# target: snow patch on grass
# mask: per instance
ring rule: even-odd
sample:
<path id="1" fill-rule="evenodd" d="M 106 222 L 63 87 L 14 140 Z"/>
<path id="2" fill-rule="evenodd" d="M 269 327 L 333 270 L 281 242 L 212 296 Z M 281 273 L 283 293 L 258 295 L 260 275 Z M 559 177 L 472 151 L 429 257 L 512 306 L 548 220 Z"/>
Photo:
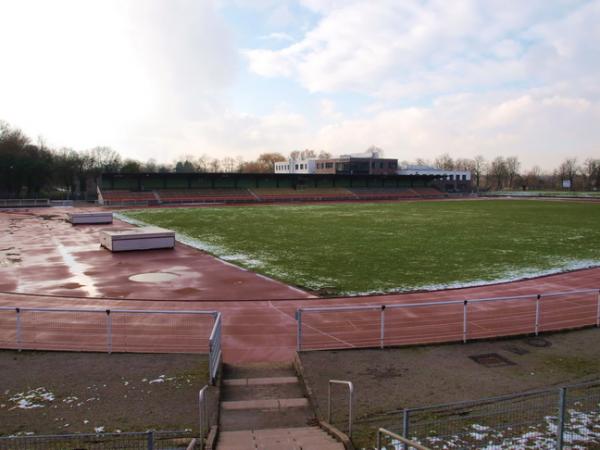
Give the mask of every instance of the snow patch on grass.
<path id="1" fill-rule="evenodd" d="M 32 409 L 45 407 L 45 402 L 52 402 L 55 398 L 54 394 L 43 387 L 38 387 L 38 388 L 16 394 L 8 399 L 12 402 L 16 405 L 11 409 Z"/>
<path id="2" fill-rule="evenodd" d="M 506 283 L 545 276 L 557 274 L 570 271 L 600 267 L 600 260 L 588 260 L 574 261 L 563 261 L 557 268 L 535 270 L 531 269 L 522 269 L 504 272 L 504 275 L 489 279 L 479 279 L 471 281 L 461 281 L 450 283 L 429 284 L 408 286 L 388 289 L 365 291 L 349 291 L 341 292 L 340 295 L 351 296 L 377 295 L 391 293 L 404 293 L 417 290 L 432 291 L 473 287 L 502 283 Z"/>

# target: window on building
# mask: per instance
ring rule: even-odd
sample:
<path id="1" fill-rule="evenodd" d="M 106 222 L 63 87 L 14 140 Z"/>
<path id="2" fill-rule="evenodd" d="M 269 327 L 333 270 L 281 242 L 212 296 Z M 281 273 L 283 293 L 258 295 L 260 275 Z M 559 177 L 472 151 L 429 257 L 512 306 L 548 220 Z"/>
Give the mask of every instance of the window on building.
<path id="1" fill-rule="evenodd" d="M 465 181 L 467 180 L 467 176 L 466 175 L 462 175 L 462 180 Z"/>
<path id="2" fill-rule="evenodd" d="M 384 163 L 382 162 L 380 162 L 380 169 L 383 169 L 384 167 Z"/>

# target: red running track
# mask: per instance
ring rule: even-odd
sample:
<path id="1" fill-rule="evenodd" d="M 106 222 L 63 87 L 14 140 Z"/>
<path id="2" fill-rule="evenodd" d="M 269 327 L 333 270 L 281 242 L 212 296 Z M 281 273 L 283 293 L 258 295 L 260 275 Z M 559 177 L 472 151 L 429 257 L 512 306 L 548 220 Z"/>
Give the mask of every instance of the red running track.
<path id="1" fill-rule="evenodd" d="M 219 310 L 223 315 L 223 348 L 225 362 L 285 361 L 292 359 L 296 346 L 296 308 L 311 306 L 406 304 L 520 295 L 598 288 L 600 284 L 600 268 L 590 269 L 510 283 L 443 291 L 379 296 L 321 299 L 280 283 L 226 264 L 206 254 L 179 244 L 174 251 L 153 251 L 137 253 L 113 254 L 97 246 L 97 232 L 102 226 L 73 227 L 62 220 L 63 211 L 53 209 L 0 213 L 0 291 L 43 292 L 57 296 L 53 297 L 0 294 L 0 306 L 25 307 L 191 310 Z M 123 349 L 143 351 L 204 351 L 211 323 L 186 316 L 170 316 L 169 320 L 148 319 L 140 316 L 120 325 L 121 335 L 114 340 Z M 386 310 L 386 345 L 462 340 L 462 305 L 437 305 L 428 307 Z M 66 313 L 52 313 L 51 318 L 41 313 L 25 313 L 37 315 L 24 318 L 24 337 L 29 347 L 43 349 L 103 350 L 106 340 L 104 321 Z M 348 348 L 379 345 L 379 315 L 375 312 L 360 314 L 342 313 L 305 316 L 305 346 Z M 532 332 L 535 314 L 535 302 L 485 302 L 469 306 L 468 337 L 474 339 Z M 543 299 L 540 314 L 540 332 L 596 324 L 597 295 L 589 294 L 555 299 Z M 152 271 L 170 272 L 176 275 L 175 280 L 159 285 L 139 284 L 129 280 L 129 275 Z M 5 312 L 0 314 L 0 346 L 10 347 L 15 337 L 14 314 Z M 135 329 L 135 333 L 125 333 L 124 328 Z M 116 297 L 109 300 L 89 296 Z M 136 302 L 135 298 L 153 299 Z M 112 227 L 127 226 L 117 223 Z"/>

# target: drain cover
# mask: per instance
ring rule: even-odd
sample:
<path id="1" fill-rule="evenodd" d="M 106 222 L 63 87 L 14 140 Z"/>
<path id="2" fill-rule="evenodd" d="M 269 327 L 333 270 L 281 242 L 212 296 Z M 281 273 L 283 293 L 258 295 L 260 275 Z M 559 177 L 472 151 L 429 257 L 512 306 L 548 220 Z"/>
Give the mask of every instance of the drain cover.
<path id="1" fill-rule="evenodd" d="M 533 347 L 542 348 L 549 347 L 553 344 L 551 342 L 543 338 L 537 337 L 533 337 L 528 339 L 527 340 L 526 338 L 525 343 Z"/>
<path id="2" fill-rule="evenodd" d="M 164 272 L 156 272 L 152 273 L 143 273 L 130 276 L 129 280 L 136 282 L 145 283 L 158 283 L 170 281 L 178 277 L 178 275 L 172 273 Z"/>
<path id="3" fill-rule="evenodd" d="M 507 351 L 513 353 L 517 355 L 524 355 L 530 353 L 529 350 L 525 349 L 525 348 L 514 345 L 508 345 L 503 348 Z"/>
<path id="4" fill-rule="evenodd" d="M 480 365 L 492 368 L 499 367 L 515 365 L 515 363 L 511 361 L 496 353 L 491 353 L 487 354 L 473 355 L 468 357 Z"/>

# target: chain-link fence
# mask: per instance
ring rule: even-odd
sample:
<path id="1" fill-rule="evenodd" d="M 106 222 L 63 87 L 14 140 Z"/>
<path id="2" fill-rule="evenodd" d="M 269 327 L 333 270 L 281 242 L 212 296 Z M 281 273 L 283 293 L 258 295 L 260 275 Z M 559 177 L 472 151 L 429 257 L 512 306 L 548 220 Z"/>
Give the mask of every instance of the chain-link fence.
<path id="1" fill-rule="evenodd" d="M 431 449 L 470 449 L 475 448 L 498 449 L 600 449 L 600 381 L 593 382 L 474 401 L 407 409 L 377 416 L 376 423 Z M 391 442 L 391 448 L 404 448 L 400 444 Z"/>
<path id="2" fill-rule="evenodd" d="M 183 431 L 149 431 L 147 432 L 136 432 L 89 434 L 42 435 L 34 436 L 0 437 L 0 450 L 65 450 L 70 449 L 84 450 L 103 449 L 136 450 L 187 449 L 194 437 L 191 432 Z"/>

